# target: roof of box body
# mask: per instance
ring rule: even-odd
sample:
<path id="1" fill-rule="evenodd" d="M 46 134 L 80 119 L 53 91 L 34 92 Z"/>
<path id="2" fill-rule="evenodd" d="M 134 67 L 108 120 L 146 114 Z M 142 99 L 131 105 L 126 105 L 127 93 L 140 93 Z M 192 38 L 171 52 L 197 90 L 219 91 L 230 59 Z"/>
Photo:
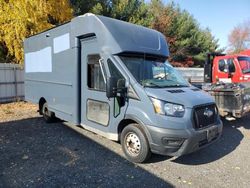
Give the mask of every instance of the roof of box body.
<path id="1" fill-rule="evenodd" d="M 91 34 L 95 34 L 101 47 L 103 51 L 108 51 L 112 54 L 127 53 L 136 53 L 158 55 L 158 56 L 167 57 L 169 56 L 169 50 L 164 35 L 158 31 L 141 26 L 118 20 L 102 16 L 95 15 L 90 13 L 89 13 L 73 18 L 70 22 L 61 25 L 66 25 L 70 24 L 71 32 L 71 37 L 81 37 L 85 35 Z M 37 34 L 30 37 L 29 38 L 35 37 L 41 34 L 47 34 L 54 29 L 60 29 L 60 26 L 55 27 Z"/>
<path id="2" fill-rule="evenodd" d="M 165 57 L 169 57 L 169 51 L 164 35 L 158 31 L 154 30 L 141 26 L 118 20 L 102 16 L 97 16 L 89 13 L 82 16 L 79 16 L 73 19 L 71 23 L 71 30 L 74 36 L 78 36 L 90 33 L 94 33 L 104 49 L 109 50 L 113 54 L 117 54 L 126 52 L 141 53 L 157 55 Z"/>

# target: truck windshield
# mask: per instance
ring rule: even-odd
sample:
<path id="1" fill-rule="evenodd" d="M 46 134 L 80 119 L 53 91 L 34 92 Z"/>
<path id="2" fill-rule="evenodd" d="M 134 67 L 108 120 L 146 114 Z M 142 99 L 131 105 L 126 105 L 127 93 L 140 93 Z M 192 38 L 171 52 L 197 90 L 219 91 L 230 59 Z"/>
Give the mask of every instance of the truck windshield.
<path id="1" fill-rule="evenodd" d="M 240 56 L 242 57 L 238 57 L 238 60 L 243 73 L 245 74 L 246 73 L 250 73 L 250 57 L 246 57 Z"/>
<path id="2" fill-rule="evenodd" d="M 189 85 L 187 81 L 166 61 L 160 61 L 152 58 L 148 58 L 144 59 L 143 57 L 130 57 L 120 56 L 121 59 L 128 69 L 132 74 L 134 77 L 142 86 L 147 87 L 156 87 L 160 88 L 167 87 L 188 87 Z"/>

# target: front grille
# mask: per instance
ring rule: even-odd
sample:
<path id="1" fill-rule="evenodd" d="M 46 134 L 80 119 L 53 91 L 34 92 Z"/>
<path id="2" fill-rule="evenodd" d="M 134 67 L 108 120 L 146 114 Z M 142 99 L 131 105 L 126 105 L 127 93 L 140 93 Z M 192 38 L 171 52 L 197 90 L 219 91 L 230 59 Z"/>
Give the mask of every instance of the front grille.
<path id="1" fill-rule="evenodd" d="M 194 110 L 194 115 L 193 113 L 194 121 L 194 127 L 195 129 L 199 129 L 204 128 L 215 123 L 217 118 L 217 109 L 215 104 L 208 104 L 210 105 L 199 106 L 195 107 Z"/>
<path id="2" fill-rule="evenodd" d="M 200 89 L 198 88 L 193 88 L 190 90 L 195 91 L 200 91 Z"/>

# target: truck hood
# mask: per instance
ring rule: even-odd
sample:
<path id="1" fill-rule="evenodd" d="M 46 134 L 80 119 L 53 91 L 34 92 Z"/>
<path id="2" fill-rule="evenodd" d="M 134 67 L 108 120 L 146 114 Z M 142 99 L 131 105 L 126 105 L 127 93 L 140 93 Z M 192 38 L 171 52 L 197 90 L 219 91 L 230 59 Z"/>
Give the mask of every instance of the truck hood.
<path id="1" fill-rule="evenodd" d="M 173 87 L 169 88 L 145 88 L 145 90 L 148 96 L 152 97 L 169 102 L 174 103 L 181 104 L 185 106 L 186 107 L 193 108 L 194 106 L 209 103 L 215 103 L 214 100 L 211 95 L 210 95 L 206 92 L 199 89 L 195 87 Z"/>

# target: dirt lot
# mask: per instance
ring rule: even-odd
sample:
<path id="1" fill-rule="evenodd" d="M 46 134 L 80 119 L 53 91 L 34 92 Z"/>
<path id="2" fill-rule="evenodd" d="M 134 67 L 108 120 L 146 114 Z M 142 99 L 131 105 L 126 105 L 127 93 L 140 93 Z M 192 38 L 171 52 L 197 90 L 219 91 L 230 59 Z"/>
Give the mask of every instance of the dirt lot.
<path id="1" fill-rule="evenodd" d="M 220 141 L 204 149 L 192 154 L 178 158 L 172 158 L 154 155 L 148 163 L 138 165 L 128 162 L 124 157 L 119 144 L 106 139 L 77 127 L 74 130 L 64 123 L 60 122 L 49 124 L 44 123 L 43 119 L 38 115 L 36 106 L 26 103 L 17 103 L 0 105 L 0 187 L 174 187 L 249 187 L 250 183 L 250 116 L 237 121 L 228 122 L 224 121 L 224 128 L 223 135 Z"/>

